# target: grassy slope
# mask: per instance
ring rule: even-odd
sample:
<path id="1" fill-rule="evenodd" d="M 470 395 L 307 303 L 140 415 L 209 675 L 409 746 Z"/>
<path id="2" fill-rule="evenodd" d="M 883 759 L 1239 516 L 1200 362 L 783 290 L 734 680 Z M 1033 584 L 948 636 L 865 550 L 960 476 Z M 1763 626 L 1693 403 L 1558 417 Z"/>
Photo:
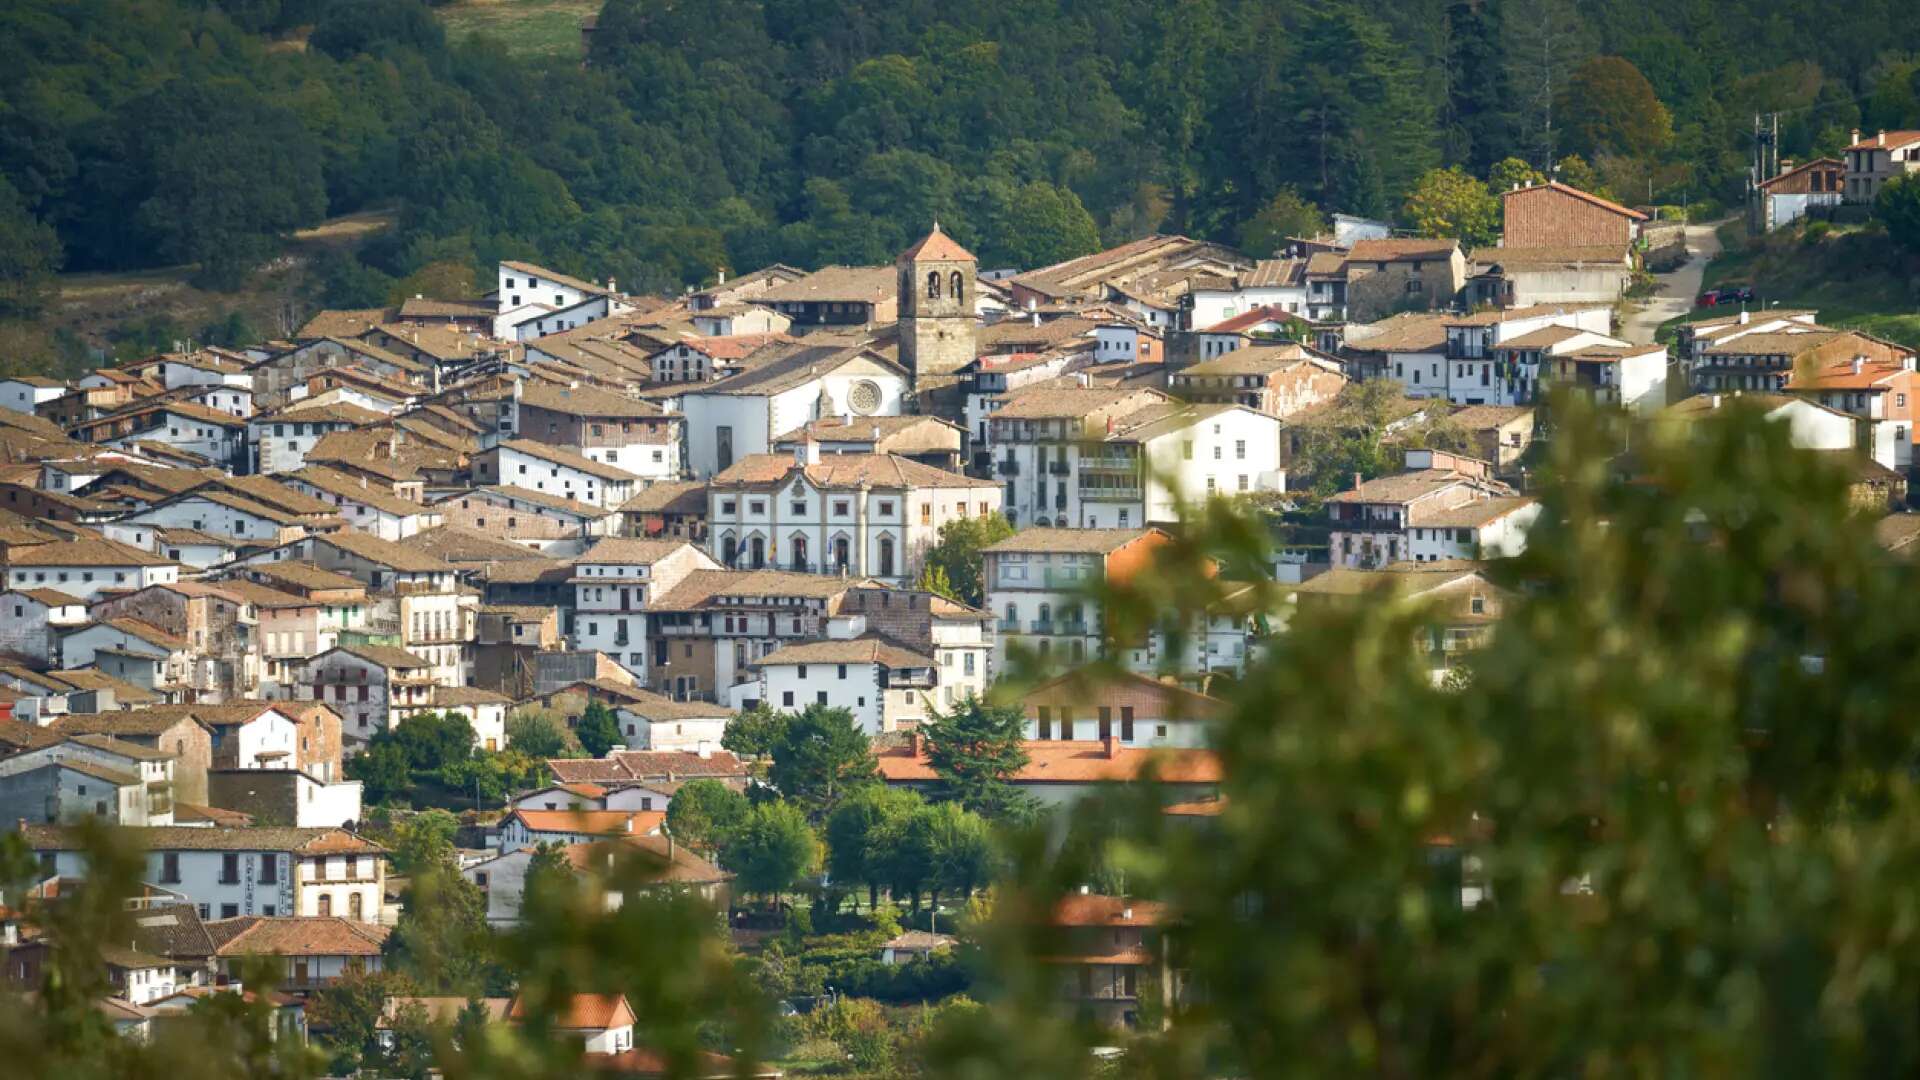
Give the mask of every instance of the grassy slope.
<path id="1" fill-rule="evenodd" d="M 518 55 L 579 56 L 581 51 L 581 23 L 584 18 L 599 11 L 602 0 L 463 0 L 459 3 L 437 9 L 451 40 L 483 32 L 503 42 L 510 53 Z"/>
<path id="2" fill-rule="evenodd" d="M 1705 270 L 1703 290 L 1727 284 L 1751 285 L 1757 294 L 1754 306 L 1817 309 L 1822 324 L 1860 330 L 1907 345 L 1920 347 L 1920 278 L 1915 278 L 1915 263 L 1893 246 L 1883 232 L 1856 226 L 1837 228 L 1821 239 L 1810 240 L 1798 227 L 1757 238 L 1747 236 L 1743 225 L 1736 221 L 1719 230 L 1724 251 Z M 1724 315 L 1728 309 L 1697 309 L 1674 323 Z"/>
<path id="3" fill-rule="evenodd" d="M 205 291 L 191 284 L 192 265 L 106 274 L 69 274 L 60 276 L 60 300 L 44 322 L 49 329 L 68 329 L 89 345 L 105 350 L 118 328 L 150 319 L 172 319 L 188 332 L 237 310 L 246 316 L 258 331 L 276 334 L 285 332 L 284 319 L 302 319 L 310 312 L 299 299 L 306 292 L 304 278 L 308 257 L 328 247 L 355 245 L 392 224 L 394 215 L 387 211 L 372 211 L 336 218 L 295 233 L 286 253 L 253 275 L 237 293 Z"/>

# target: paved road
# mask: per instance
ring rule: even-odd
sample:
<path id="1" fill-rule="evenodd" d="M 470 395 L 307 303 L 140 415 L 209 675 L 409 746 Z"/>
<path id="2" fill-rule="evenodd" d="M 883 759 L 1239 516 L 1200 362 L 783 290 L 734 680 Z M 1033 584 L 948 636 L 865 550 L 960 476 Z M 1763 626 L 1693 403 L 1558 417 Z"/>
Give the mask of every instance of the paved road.
<path id="1" fill-rule="evenodd" d="M 1725 222 L 1713 222 L 1686 226 L 1684 231 L 1689 260 L 1672 273 L 1657 275 L 1658 291 L 1654 296 L 1642 301 L 1638 310 L 1626 317 L 1621 328 L 1622 336 L 1634 343 L 1643 344 L 1652 343 L 1660 323 L 1689 311 L 1700 290 L 1705 267 L 1721 249 L 1716 230 Z"/>

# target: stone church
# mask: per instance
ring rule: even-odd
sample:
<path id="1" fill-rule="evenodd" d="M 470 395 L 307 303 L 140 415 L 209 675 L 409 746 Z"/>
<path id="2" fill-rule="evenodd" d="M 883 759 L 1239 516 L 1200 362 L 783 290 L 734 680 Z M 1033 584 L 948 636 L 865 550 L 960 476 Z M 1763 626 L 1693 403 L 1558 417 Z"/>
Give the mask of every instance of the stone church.
<path id="1" fill-rule="evenodd" d="M 899 359 L 912 375 L 914 396 L 922 412 L 939 411 L 941 400 L 954 394 L 962 369 L 976 359 L 976 257 L 940 229 L 936 222 L 930 234 L 897 256 Z"/>

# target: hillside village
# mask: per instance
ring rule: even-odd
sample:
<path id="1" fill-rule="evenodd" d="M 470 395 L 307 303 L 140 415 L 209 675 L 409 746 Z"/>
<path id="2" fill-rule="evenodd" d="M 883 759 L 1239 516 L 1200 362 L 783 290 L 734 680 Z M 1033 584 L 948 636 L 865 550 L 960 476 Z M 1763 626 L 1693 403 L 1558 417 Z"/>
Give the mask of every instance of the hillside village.
<path id="1" fill-rule="evenodd" d="M 594 886 L 614 854 L 651 860 L 659 889 L 701 896 L 750 949 L 764 898 L 806 888 L 745 886 L 728 850 L 668 826 L 681 791 L 782 792 L 740 718 L 850 725 L 886 788 L 930 793 L 949 778 L 928 733 L 989 701 L 1018 712 L 1020 762 L 1005 784 L 1041 816 L 1116 784 L 1152 783 L 1166 814 L 1202 828 L 1219 810 L 1212 685 L 1243 673 L 1295 619 L 1321 606 L 1438 604 L 1442 626 L 1408 646 L 1443 684 L 1459 659 L 1497 632 L 1510 591 L 1487 566 L 1523 552 L 1541 509 L 1531 479 L 1561 408 L 1576 399 L 1663 425 L 1698 425 L 1748 407 L 1789 428 L 1794 444 L 1852 470 L 1854 501 L 1896 551 L 1920 536 L 1907 504 L 1916 404 L 1914 350 L 1821 323 L 1817 311 L 1742 308 L 1682 325 L 1671 346 L 1623 337 L 1623 299 L 1670 223 L 1555 181 L 1504 191 L 1505 237 L 1492 247 L 1406 237 L 1353 217 L 1266 260 L 1178 235 L 1156 235 L 1052 266 L 989 268 L 935 223 L 890 266 L 762 267 L 674 297 L 639 295 L 521 261 L 502 262 L 487 294 L 316 313 L 288 340 L 149 355 L 68 381 L 20 376 L 0 383 L 0 819 L 40 861 L 28 896 L 5 896 L 6 977 L 31 984 L 55 947 L 30 917 L 87 873 L 80 818 L 136 828 L 146 852 L 137 941 L 105 958 L 115 992 L 98 1007 L 131 1038 L 240 983 L 243 958 L 276 957 L 282 977 L 259 992 L 301 1038 L 331 1038 L 309 997 L 385 964 L 408 906 L 393 839 L 413 812 L 458 811 L 452 858 L 495 930 L 518 926 L 543 860 Z M 1089 889 L 1064 898 L 1051 924 L 1089 944 L 1057 959 L 1062 1000 L 1119 1031 L 1180 1002 L 1160 904 Z M 1150 575 L 1207 500 L 1242 506 L 1272 528 L 1270 556 L 1255 574 L 1221 565 L 1222 599 L 1193 625 L 1153 625 L 1121 637 L 1102 611 L 1097 587 Z M 950 918 L 988 878 L 911 882 L 912 928 L 895 926 L 871 957 L 880 966 L 926 965 L 968 942 Z M 661 1075 L 624 997 L 581 994 L 561 1024 L 613 1073 Z M 457 737 L 450 782 L 408 772 L 406 742 L 428 729 Z M 1868 139 L 1812 191 L 1862 192 L 1885 171 Z M 1390 466 L 1349 475 L 1330 445 L 1377 442 Z M 381 1027 L 406 1011 L 458 1012 L 465 999 L 390 998 Z M 525 1015 L 509 986 L 483 1002 L 495 1023 Z M 1122 673 L 1082 679 L 1101 660 Z"/>

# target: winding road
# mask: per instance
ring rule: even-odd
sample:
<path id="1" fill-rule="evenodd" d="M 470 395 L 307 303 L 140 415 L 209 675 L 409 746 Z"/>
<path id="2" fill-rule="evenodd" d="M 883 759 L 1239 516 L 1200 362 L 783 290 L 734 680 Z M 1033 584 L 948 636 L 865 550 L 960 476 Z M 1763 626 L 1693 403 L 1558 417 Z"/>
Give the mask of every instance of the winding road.
<path id="1" fill-rule="evenodd" d="M 1639 307 L 1622 321 L 1621 334 L 1628 341 L 1638 344 L 1652 344 L 1658 327 L 1666 321 L 1689 311 L 1700 291 L 1706 265 L 1722 250 L 1716 231 L 1725 221 L 1686 225 L 1684 231 L 1689 257 L 1686 263 L 1673 272 L 1655 276 L 1657 291 L 1652 297 L 1642 300 Z"/>

